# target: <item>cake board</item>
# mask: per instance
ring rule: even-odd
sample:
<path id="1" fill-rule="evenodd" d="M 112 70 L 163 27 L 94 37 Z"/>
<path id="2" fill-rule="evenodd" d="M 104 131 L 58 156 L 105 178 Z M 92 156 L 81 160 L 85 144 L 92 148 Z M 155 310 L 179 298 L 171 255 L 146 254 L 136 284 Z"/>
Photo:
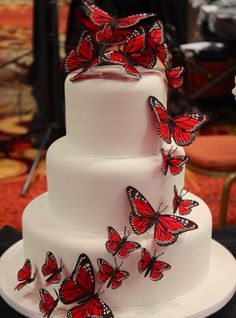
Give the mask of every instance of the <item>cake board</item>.
<path id="1" fill-rule="evenodd" d="M 188 317 L 195 318 L 206 317 L 220 310 L 231 298 L 236 290 L 236 262 L 234 258 L 227 249 L 217 242 L 212 239 L 212 244 L 210 260 L 210 267 L 208 276 L 201 285 L 190 293 L 180 298 L 153 306 L 113 310 L 114 318 L 133 318 L 137 317 L 150 318 L 162 318 L 170 317 L 181 318 Z M 39 318 L 43 316 L 38 307 L 38 297 L 34 297 L 38 291 L 30 285 L 19 291 L 15 291 L 14 288 L 17 282 L 16 277 L 18 269 L 24 260 L 23 251 L 23 241 L 21 240 L 8 249 L 2 256 L 0 260 L 0 292 L 2 297 L 10 306 L 23 315 L 30 318 Z M 55 318 L 59 318 L 66 317 L 65 311 L 65 307 L 58 306 L 50 317 Z M 178 288 L 178 286 L 173 286 L 173 288 Z"/>

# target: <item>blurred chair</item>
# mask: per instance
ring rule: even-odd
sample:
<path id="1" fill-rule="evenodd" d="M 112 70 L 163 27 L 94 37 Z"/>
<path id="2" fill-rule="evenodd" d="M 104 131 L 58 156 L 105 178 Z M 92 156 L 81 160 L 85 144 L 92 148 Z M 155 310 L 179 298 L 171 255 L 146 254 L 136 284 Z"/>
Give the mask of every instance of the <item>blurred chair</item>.
<path id="1" fill-rule="evenodd" d="M 220 209 L 219 218 L 219 225 L 222 227 L 226 225 L 228 203 L 229 199 L 229 196 L 232 184 L 236 181 L 236 136 L 230 135 L 211 135 L 207 136 L 198 136 L 194 142 L 189 146 L 185 148 L 186 154 L 188 156 L 189 160 L 188 168 L 193 171 L 202 174 L 217 177 L 225 177 L 225 181 L 223 187 L 221 197 Z"/>

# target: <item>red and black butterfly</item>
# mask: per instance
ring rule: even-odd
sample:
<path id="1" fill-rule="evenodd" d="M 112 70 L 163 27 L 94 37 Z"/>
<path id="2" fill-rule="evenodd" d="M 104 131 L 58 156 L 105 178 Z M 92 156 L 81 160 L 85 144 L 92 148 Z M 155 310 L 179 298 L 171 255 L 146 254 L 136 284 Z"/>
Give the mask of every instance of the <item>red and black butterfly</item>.
<path id="1" fill-rule="evenodd" d="M 156 259 L 165 253 L 159 254 L 161 255 L 156 256 L 156 249 L 153 256 L 151 256 L 147 249 L 143 248 L 142 247 L 141 254 L 141 259 L 138 264 L 138 269 L 141 274 L 145 271 L 145 272 L 144 276 L 147 277 L 149 273 L 150 280 L 156 281 L 160 280 L 163 276 L 163 271 L 166 271 L 171 269 L 171 265 L 165 262 Z"/>
<path id="2" fill-rule="evenodd" d="M 76 266 L 71 275 L 64 280 L 61 285 L 59 292 L 60 299 L 64 305 L 71 304 L 76 302 L 78 304 L 76 306 L 70 309 L 67 313 L 67 318 L 84 318 L 93 317 L 114 318 L 113 314 L 110 308 L 99 298 L 99 294 L 95 292 L 95 280 L 94 271 L 90 260 L 86 254 L 81 254 L 78 259 Z"/>
<path id="3" fill-rule="evenodd" d="M 118 64 L 123 65 L 127 73 L 133 76 L 141 77 L 140 73 L 135 67 L 135 65 L 140 65 L 146 68 L 153 68 L 156 63 L 156 57 L 152 48 L 146 47 L 145 32 L 144 28 L 140 28 L 134 31 L 130 36 L 128 36 L 123 46 L 118 49 L 120 50 L 112 50 L 104 52 L 104 59 L 106 62 Z"/>
<path id="4" fill-rule="evenodd" d="M 52 295 L 45 289 L 41 289 L 39 290 L 40 296 L 40 300 L 39 307 L 40 311 L 44 314 L 44 317 L 50 317 L 50 316 L 56 307 L 58 303 L 59 299 L 59 296 L 56 290 L 54 289 L 56 296 L 57 296 L 55 300 Z"/>
<path id="5" fill-rule="evenodd" d="M 177 211 L 178 210 L 180 215 L 186 215 L 190 213 L 193 207 L 195 207 L 199 205 L 199 204 L 197 201 L 188 199 L 183 199 L 183 195 L 184 197 L 188 192 L 187 190 L 184 194 L 183 192 L 184 190 L 183 188 L 179 194 L 178 193 L 176 185 L 174 185 L 174 190 L 173 207 L 173 213 L 175 214 Z"/>
<path id="6" fill-rule="evenodd" d="M 81 75 L 85 73 L 90 68 L 100 63 L 100 57 L 98 57 L 96 53 L 95 55 L 95 50 L 93 42 L 90 34 L 86 31 L 84 31 L 81 36 L 79 42 L 79 43 L 76 49 L 71 51 L 65 60 L 65 68 L 66 72 L 71 72 L 81 68 L 83 69 L 73 77 L 72 76 L 71 81 L 75 81 L 81 78 Z"/>
<path id="7" fill-rule="evenodd" d="M 146 14 L 148 13 L 137 14 L 125 17 L 117 18 L 111 15 L 105 11 L 96 6 L 85 1 L 83 2 L 86 7 L 88 12 L 88 16 L 94 25 L 98 26 L 103 29 L 101 30 L 101 34 L 97 36 L 97 40 L 102 40 L 108 41 L 112 38 L 112 34 L 113 30 L 128 28 L 129 28 L 135 25 L 141 21 L 141 20 L 149 18 L 155 16 L 155 14 Z M 104 38 L 100 35 L 104 34 L 106 38 Z"/>
<path id="8" fill-rule="evenodd" d="M 157 48 L 160 44 L 163 44 L 164 40 L 163 24 L 162 23 L 160 20 L 156 20 L 152 26 L 148 30 L 146 39 L 147 41 L 147 45 L 151 47 L 155 52 Z"/>
<path id="9" fill-rule="evenodd" d="M 147 42 L 147 46 L 152 48 L 155 53 L 156 56 L 165 67 L 167 67 L 169 63 L 169 52 L 167 43 L 164 42 L 164 33 L 162 21 L 158 20 L 154 22 L 154 23 L 147 32 L 146 40 Z"/>
<path id="10" fill-rule="evenodd" d="M 177 145 L 182 146 L 186 146 L 192 143 L 196 136 L 197 130 L 209 119 L 206 115 L 198 113 L 187 113 L 183 115 L 172 118 L 167 112 L 165 108 L 159 100 L 152 96 L 151 95 L 148 99 L 150 105 L 157 118 L 156 130 L 162 139 L 170 145 L 172 136 Z"/>
<path id="11" fill-rule="evenodd" d="M 123 259 L 129 256 L 129 254 L 142 246 L 139 243 L 127 240 L 130 234 L 128 231 L 126 234 L 126 229 L 125 227 L 123 239 L 116 230 L 110 226 L 107 227 L 108 236 L 108 240 L 105 245 L 108 252 L 112 254 L 113 256 L 117 255 L 122 259 Z"/>
<path id="12" fill-rule="evenodd" d="M 109 25 L 101 29 L 101 27 L 92 23 L 87 17 L 87 16 L 83 14 L 80 12 L 76 12 L 76 14 L 79 20 L 86 28 L 91 33 L 91 37 L 97 42 L 101 42 L 104 44 L 107 42 L 109 45 L 121 43 L 125 42 L 125 39 L 134 31 L 130 28 L 124 29 L 117 29 L 115 30 L 110 26 Z"/>
<path id="13" fill-rule="evenodd" d="M 24 264 L 22 268 L 18 271 L 17 279 L 20 283 L 15 287 L 15 290 L 19 290 L 23 288 L 25 286 L 29 284 L 35 280 L 37 273 L 37 269 L 31 278 L 32 272 L 32 268 L 31 263 L 29 259 L 26 259 Z"/>
<path id="14" fill-rule="evenodd" d="M 183 166 L 188 160 L 188 157 L 183 155 L 172 155 L 176 152 L 177 148 L 172 151 L 172 146 L 168 152 L 167 154 L 164 150 L 165 149 L 161 149 L 162 159 L 162 170 L 164 175 L 166 175 L 169 168 L 172 175 L 179 175 L 183 168 Z"/>
<path id="15" fill-rule="evenodd" d="M 154 226 L 154 239 L 156 243 L 161 246 L 166 246 L 174 243 L 178 240 L 178 235 L 187 231 L 194 230 L 198 228 L 197 224 L 187 219 L 171 214 L 160 214 L 166 209 L 160 210 L 160 206 L 158 211 L 156 213 L 150 204 L 142 194 L 136 189 L 131 186 L 127 187 L 127 192 L 129 200 L 132 210 L 130 214 L 129 219 L 131 226 L 135 234 L 139 235 L 143 234 L 147 231 Z"/>
<path id="16" fill-rule="evenodd" d="M 61 279 L 61 274 L 63 266 L 62 265 L 62 258 L 60 262 L 60 267 L 58 267 L 57 261 L 55 257 L 52 252 L 47 252 L 45 262 L 42 267 L 42 272 L 44 276 L 49 276 L 46 280 L 46 281 L 48 285 L 52 284 L 59 283 Z"/>
<path id="17" fill-rule="evenodd" d="M 97 275 L 98 282 L 102 284 L 108 281 L 107 287 L 108 289 L 111 285 L 111 289 L 115 289 L 119 288 L 122 284 L 122 281 L 128 278 L 129 276 L 129 272 L 120 270 L 121 267 L 123 263 L 123 261 L 118 268 L 117 263 L 114 269 L 108 262 L 101 258 L 100 257 L 97 261 L 99 268 Z"/>
<path id="18" fill-rule="evenodd" d="M 167 68 L 166 71 L 166 75 L 169 82 L 173 88 L 177 88 L 181 86 L 183 83 L 183 79 L 184 67 L 182 66 L 177 66 L 179 67 L 169 68 L 171 69 Z"/>

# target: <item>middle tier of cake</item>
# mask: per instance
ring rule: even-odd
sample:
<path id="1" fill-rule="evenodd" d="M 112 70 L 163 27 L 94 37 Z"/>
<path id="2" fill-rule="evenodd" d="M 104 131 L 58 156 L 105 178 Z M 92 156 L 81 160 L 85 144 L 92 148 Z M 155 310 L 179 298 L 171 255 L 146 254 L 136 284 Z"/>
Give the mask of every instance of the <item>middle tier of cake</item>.
<path id="1" fill-rule="evenodd" d="M 132 186 L 136 188 L 146 197 L 156 210 L 162 202 L 168 206 L 167 213 L 172 213 L 172 203 L 174 195 L 174 184 L 180 192 L 184 185 L 184 169 L 178 176 L 172 176 L 169 172 L 165 176 L 162 171 L 162 158 L 160 154 L 149 156 L 126 158 L 118 158 L 90 157 L 81 155 L 77 152 L 68 146 L 67 138 L 63 137 L 52 144 L 47 153 L 47 170 L 48 192 L 50 211 L 53 216 L 67 223 L 82 229 L 97 232 L 103 232 L 107 225 L 121 229 L 127 226 L 128 217 L 131 210 L 126 192 L 126 186 Z M 184 151 L 179 147 L 176 153 L 183 155 Z M 167 151 L 172 145 L 168 145 Z"/>

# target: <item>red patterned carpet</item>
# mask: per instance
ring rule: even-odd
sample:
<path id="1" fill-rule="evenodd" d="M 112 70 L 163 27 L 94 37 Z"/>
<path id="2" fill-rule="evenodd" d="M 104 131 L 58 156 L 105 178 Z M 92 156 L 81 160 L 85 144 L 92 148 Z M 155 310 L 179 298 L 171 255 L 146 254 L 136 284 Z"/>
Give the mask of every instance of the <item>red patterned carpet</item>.
<path id="1" fill-rule="evenodd" d="M 0 99 L 0 146 L 2 146 L 0 150 L 0 229 L 5 223 L 21 230 L 21 218 L 24 207 L 36 196 L 46 191 L 45 161 L 43 157 L 36 171 L 29 191 L 25 197 L 20 196 L 22 187 L 31 166 L 37 150 L 33 148 L 33 141 L 31 137 L 27 135 L 28 131 L 28 127 L 33 114 L 36 110 L 36 105 L 31 93 L 31 87 L 22 80 L 27 73 L 29 66 L 32 62 L 32 56 L 30 52 L 16 63 L 12 63 L 1 70 L 0 79 L 0 94 L 4 97 Z M 15 58 L 32 50 L 31 42 L 32 34 L 31 30 L 32 24 L 32 1 L 26 0 L 2 0 L 0 10 L 0 35 L 1 39 L 0 44 L 0 65 L 6 63 L 10 60 Z M 209 206 L 212 212 L 215 228 L 218 224 L 219 204 L 223 179 L 219 179 L 203 176 L 187 171 L 186 176 L 186 189 L 196 194 L 204 200 Z M 64 32 L 66 24 L 66 18 L 68 11 L 68 1 L 58 1 L 59 6 L 60 24 L 60 37 L 62 45 L 64 38 Z M 236 223 L 236 183 L 231 190 L 227 223 Z M 207 133 L 232 133 L 236 134 L 236 126 L 226 125 L 209 126 Z"/>

